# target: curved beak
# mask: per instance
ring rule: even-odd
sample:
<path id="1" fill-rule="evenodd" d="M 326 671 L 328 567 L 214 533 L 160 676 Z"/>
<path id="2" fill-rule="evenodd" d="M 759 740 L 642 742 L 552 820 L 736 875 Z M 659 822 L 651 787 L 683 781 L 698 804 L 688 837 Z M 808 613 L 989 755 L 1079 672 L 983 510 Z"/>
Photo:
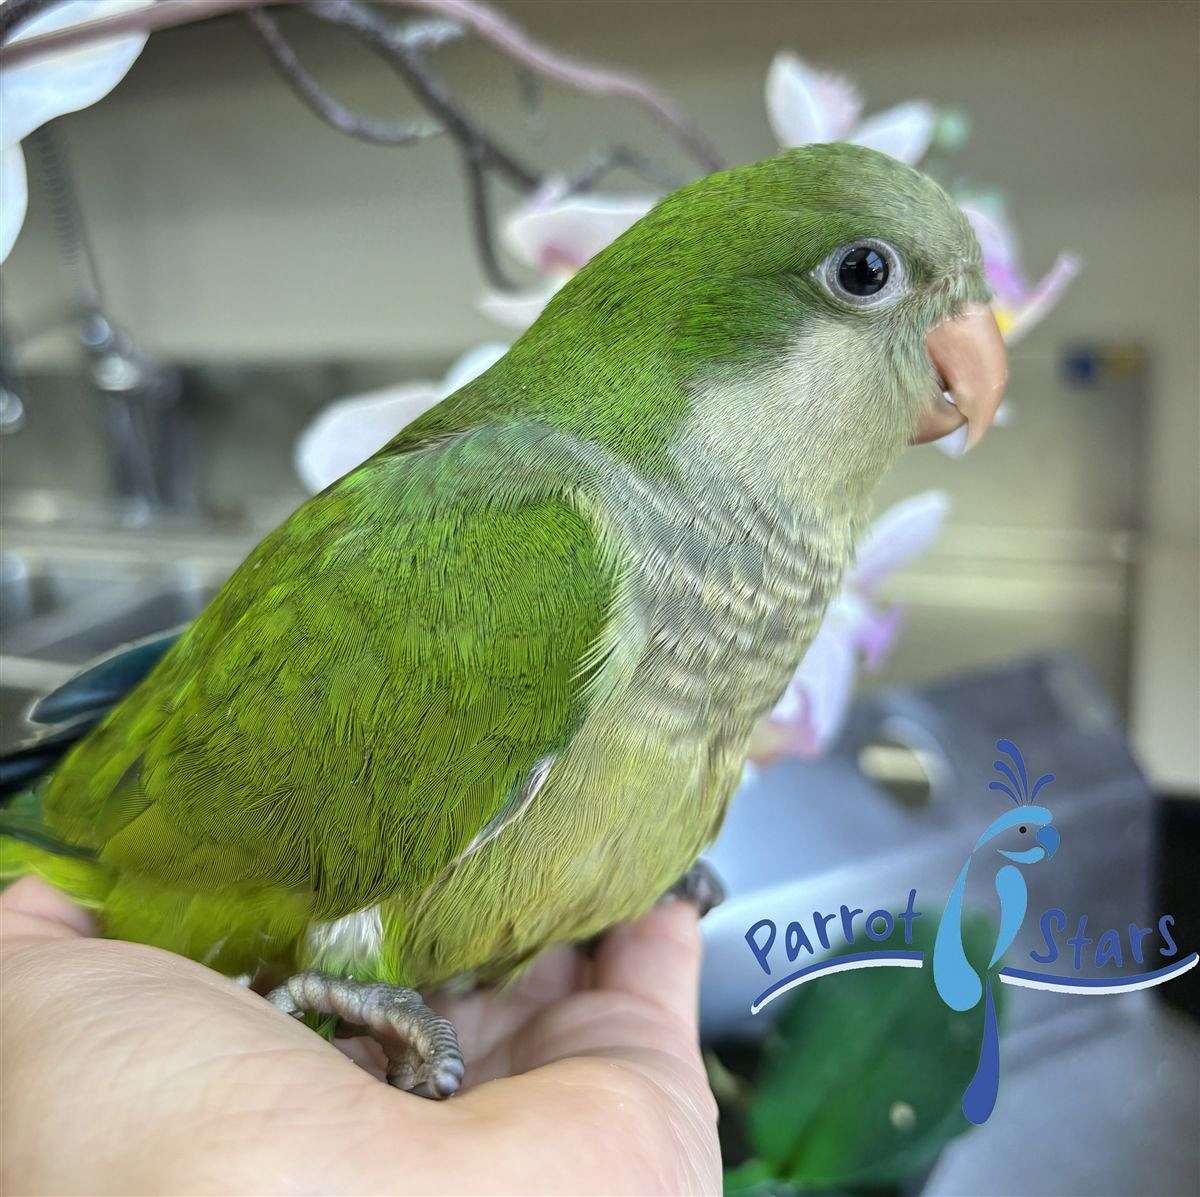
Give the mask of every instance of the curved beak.
<path id="1" fill-rule="evenodd" d="M 933 400 L 931 407 L 922 415 L 913 443 L 920 444 L 938 439 L 964 424 L 968 426 L 967 449 L 978 443 L 992 422 L 1003 395 L 1007 380 L 1007 356 L 1000 331 L 989 305 L 972 302 L 957 318 L 944 321 L 926 335 L 926 350 L 943 383 L 945 395 Z"/>
<path id="2" fill-rule="evenodd" d="M 1053 858 L 1061 842 L 1061 838 L 1057 829 L 1053 825 L 1049 824 L 1038 829 L 1035 833 L 1035 841 L 1042 846 L 1046 854 L 1046 859 Z"/>

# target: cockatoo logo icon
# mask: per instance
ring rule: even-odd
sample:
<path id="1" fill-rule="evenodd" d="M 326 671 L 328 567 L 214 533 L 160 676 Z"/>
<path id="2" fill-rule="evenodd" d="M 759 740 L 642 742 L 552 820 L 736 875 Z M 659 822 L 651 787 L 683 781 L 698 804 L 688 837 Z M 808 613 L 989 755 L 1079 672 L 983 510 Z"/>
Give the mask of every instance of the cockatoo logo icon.
<path id="1" fill-rule="evenodd" d="M 865 969 L 893 968 L 920 969 L 931 963 L 937 996 L 951 1011 L 966 1012 L 984 1002 L 982 1038 L 976 1070 L 963 1095 L 962 1112 L 972 1124 L 987 1122 L 996 1104 L 1000 1075 L 999 1027 L 993 989 L 996 982 L 1027 989 L 1083 996 L 1115 995 L 1159 986 L 1200 965 L 1200 952 L 1182 955 L 1171 931 L 1176 920 L 1168 913 L 1158 918 L 1159 956 L 1170 962 L 1133 974 L 1100 975 L 1106 968 L 1124 968 L 1123 934 L 1135 964 L 1149 965 L 1147 942 L 1153 944 L 1154 927 L 1129 922 L 1125 931 L 1110 927 L 1093 939 L 1086 934 L 1087 914 L 1081 914 L 1068 944 L 1073 950 L 1074 976 L 1001 964 L 1017 937 L 1027 914 L 1028 892 L 1024 870 L 1054 858 L 1062 842 L 1051 811 L 1036 801 L 1055 776 L 1043 773 L 1031 785 L 1023 754 L 1011 740 L 1002 738 L 994 743 L 1001 757 L 992 763 L 998 777 L 988 788 L 1006 795 L 1013 805 L 995 818 L 977 839 L 952 884 L 936 932 L 931 960 L 913 945 L 913 923 L 924 916 L 917 906 L 917 888 L 910 888 L 904 909 L 879 907 L 855 925 L 865 906 L 842 905 L 829 913 L 813 911 L 812 937 L 799 919 L 778 925 L 774 918 L 760 918 L 747 929 L 744 938 L 757 965 L 771 982 L 749 1005 L 753 1015 L 796 988 L 830 976 Z M 999 906 L 998 929 L 990 958 L 978 968 L 968 959 L 963 942 L 963 903 L 969 875 L 991 870 Z M 1045 950 L 1029 951 L 1029 960 L 1042 966 L 1060 959 L 1058 938 L 1069 926 L 1066 911 L 1051 906 L 1037 919 Z M 817 949 L 831 950 L 830 923 L 841 928 L 847 949 L 819 959 Z M 776 979 L 771 968 L 782 951 L 789 965 L 801 961 L 801 966 Z M 1089 976 L 1084 974 L 1084 948 L 1094 945 Z M 903 948 L 892 939 L 902 928 Z"/>
<path id="2" fill-rule="evenodd" d="M 1010 760 L 995 760 L 993 767 L 1003 780 L 993 780 L 988 788 L 1004 792 L 1016 807 L 996 818 L 980 836 L 953 883 L 937 932 L 933 957 L 934 980 L 939 997 L 954 1011 L 968 1011 L 985 998 L 984 1030 L 977 1070 L 963 1097 L 963 1112 L 972 1123 L 980 1124 L 987 1120 L 994 1106 L 999 1086 L 999 1039 L 991 972 L 1011 945 L 1023 924 L 1028 902 L 1027 884 L 1019 866 L 1034 865 L 1055 856 L 1061 837 L 1052 822 L 1052 812 L 1034 803 L 1040 792 L 1055 779 L 1053 773 L 1042 774 L 1031 787 L 1024 759 L 1014 742 L 1000 738 L 995 747 Z M 999 902 L 999 927 L 993 951 L 982 978 L 966 957 L 962 937 L 962 903 L 971 863 L 992 863 L 993 853 L 1007 860 L 996 870 L 994 882 Z"/>

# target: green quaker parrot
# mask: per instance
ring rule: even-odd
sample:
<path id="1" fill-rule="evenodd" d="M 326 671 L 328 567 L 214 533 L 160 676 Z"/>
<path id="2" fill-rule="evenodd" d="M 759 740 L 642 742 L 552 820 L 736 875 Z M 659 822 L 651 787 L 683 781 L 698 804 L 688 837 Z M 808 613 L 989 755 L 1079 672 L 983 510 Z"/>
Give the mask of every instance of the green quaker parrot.
<path id="1" fill-rule="evenodd" d="M 392 1084 L 437 1098 L 455 1092 L 464 1073 L 453 1027 L 424 1006 L 416 991 L 457 979 L 504 980 L 550 944 L 584 940 L 643 912 L 690 870 L 719 828 L 756 723 L 777 701 L 837 589 L 878 480 L 907 445 L 968 425 L 973 440 L 987 428 L 1004 388 L 1005 360 L 971 226 L 939 186 L 909 167 L 864 147 L 814 144 L 702 179 L 672 194 L 579 272 L 500 362 L 408 426 L 370 459 L 305 504 L 257 546 L 199 617 L 128 693 L 74 703 L 82 722 L 35 747 L 46 762 L 73 737 L 77 742 L 6 815 L 4 873 L 36 872 L 97 912 L 105 935 L 158 945 L 265 988 L 281 1010 L 364 1027 L 386 1046 Z"/>

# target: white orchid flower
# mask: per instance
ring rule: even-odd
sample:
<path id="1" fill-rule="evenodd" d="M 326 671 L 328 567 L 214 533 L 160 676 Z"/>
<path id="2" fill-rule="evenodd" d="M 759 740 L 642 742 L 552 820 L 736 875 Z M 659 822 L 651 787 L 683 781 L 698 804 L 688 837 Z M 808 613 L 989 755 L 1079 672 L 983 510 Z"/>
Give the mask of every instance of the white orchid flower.
<path id="1" fill-rule="evenodd" d="M 522 331 L 531 325 L 558 289 L 594 256 L 650 210 L 658 197 L 644 195 L 566 194 L 565 184 L 559 179 L 547 185 L 503 220 L 501 235 L 503 243 L 516 260 L 543 275 L 543 283 L 519 293 L 488 292 L 480 302 L 481 311 L 499 323 Z"/>
<path id="2" fill-rule="evenodd" d="M 1035 283 L 1030 284 L 1021 266 L 1018 238 L 1001 201 L 994 196 L 961 200 L 960 205 L 973 226 L 981 246 L 985 276 L 993 293 L 992 307 L 1006 344 L 1013 345 L 1028 334 L 1058 303 L 1081 268 L 1081 260 L 1072 253 L 1060 253 L 1051 268 Z M 963 427 L 932 443 L 949 456 L 960 456 L 966 451 L 967 429 Z M 1012 422 L 1012 406 L 1006 401 L 998 409 L 994 423 L 1000 427 Z"/>
<path id="3" fill-rule="evenodd" d="M 319 492 L 363 462 L 420 415 L 495 364 L 509 348 L 506 344 L 484 343 L 468 351 L 459 358 L 440 381 L 421 380 L 335 401 L 320 412 L 299 437 L 294 454 L 295 468 L 304 486 L 312 493 Z"/>
<path id="4" fill-rule="evenodd" d="M 1006 342 L 1012 344 L 1020 340 L 1055 307 L 1081 266 L 1080 260 L 1071 253 L 1060 253 L 1050 270 L 1035 283 L 1030 283 L 1021 266 L 1019 241 L 1001 201 L 994 197 L 976 197 L 961 201 L 960 205 L 974 228 L 982 250 L 984 271 L 993 293 L 993 309 Z"/>
<path id="5" fill-rule="evenodd" d="M 901 612 L 895 607 L 879 608 L 875 597 L 886 579 L 930 548 L 942 530 L 951 505 L 945 492 L 930 490 L 897 503 L 875 521 L 860 544 L 855 563 L 793 677 L 772 713 L 756 728 L 751 750 L 751 762 L 761 765 L 784 756 L 811 758 L 822 754 L 835 739 L 844 722 L 851 700 L 860 663 L 869 670 L 877 669 L 890 653 L 901 625 Z"/>
<path id="6" fill-rule="evenodd" d="M 882 151 L 911 165 L 921 161 L 937 134 L 939 145 L 963 140 L 962 119 L 952 117 L 946 137 L 939 130 L 939 113 L 925 101 L 905 102 L 862 120 L 863 102 L 852 81 L 838 73 L 816 71 L 792 52 L 780 51 L 772 62 L 766 85 L 768 117 L 778 140 L 784 147 L 844 140 Z M 1029 285 L 1020 269 L 1016 235 L 999 204 L 983 200 L 961 204 L 977 232 L 983 251 L 985 273 L 995 296 L 993 307 L 1006 342 L 1015 343 L 1054 307 L 1081 265 L 1073 255 L 1062 253 L 1050 271 L 1035 285 Z M 966 450 L 967 431 L 964 427 L 934 442 L 939 451 L 958 457 Z M 1005 403 L 997 413 L 995 423 L 1002 426 L 1011 420 L 1011 408 Z"/>
<path id="7" fill-rule="evenodd" d="M 767 117 L 780 144 L 785 147 L 844 141 L 872 148 L 913 165 L 925 155 L 933 139 L 938 122 L 938 111 L 926 101 L 918 100 L 902 103 L 863 119 L 863 100 L 853 83 L 840 73 L 817 71 L 791 51 L 779 51 L 772 62 L 766 81 Z"/>
<path id="8" fill-rule="evenodd" d="M 104 97 L 126 74 L 147 41 L 147 33 L 132 33 L 79 45 L 0 71 L 0 262 L 8 256 L 23 223 L 27 206 L 27 182 L 21 140 L 51 119 L 87 107 Z M 21 24 L 5 41 L 6 45 L 35 36 L 150 5 L 154 0 L 63 0 Z"/>

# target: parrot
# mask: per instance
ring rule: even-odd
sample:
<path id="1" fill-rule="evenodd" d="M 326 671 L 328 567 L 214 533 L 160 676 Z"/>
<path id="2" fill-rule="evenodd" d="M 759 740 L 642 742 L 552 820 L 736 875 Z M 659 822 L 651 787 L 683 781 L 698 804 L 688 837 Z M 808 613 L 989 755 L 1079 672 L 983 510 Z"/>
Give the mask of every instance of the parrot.
<path id="1" fill-rule="evenodd" d="M 994 819 L 977 840 L 953 883 L 936 933 L 933 960 L 935 986 L 940 998 L 952 1011 L 970 1011 L 985 997 L 983 1032 L 978 1067 L 962 1098 L 963 1115 L 976 1126 L 986 1122 L 995 1106 L 999 1084 L 999 1028 L 991 970 L 1002 959 L 1021 929 L 1028 905 L 1028 887 L 1019 865 L 1031 866 L 1054 857 L 1062 841 L 1051 811 L 1035 802 L 1041 792 L 1056 776 L 1051 773 L 1042 774 L 1031 786 L 1024 756 L 1013 741 L 1003 738 L 994 745 L 1010 761 L 995 760 L 992 767 L 1002 779 L 990 781 L 988 788 L 1006 793 L 1015 808 Z M 1001 914 L 997 934 L 983 981 L 967 957 L 962 939 L 962 907 L 969 868 L 975 857 L 988 858 L 993 851 L 1005 860 L 993 877 Z"/>
<path id="2" fill-rule="evenodd" d="M 252 985 L 285 1014 L 369 1033 L 386 1048 L 390 1084 L 438 1100 L 461 1088 L 465 1067 L 453 1025 L 426 1006 L 420 994 L 450 984 L 505 984 L 549 945 L 587 942 L 695 879 L 741 776 L 753 727 L 778 701 L 839 586 L 878 482 L 905 448 L 965 427 L 973 444 L 989 426 L 1006 384 L 1006 358 L 970 222 L 936 182 L 876 150 L 837 143 L 809 145 L 706 176 L 671 193 L 574 276 L 502 359 L 408 425 L 371 457 L 298 508 L 254 549 L 180 636 L 137 647 L 51 698 L 76 718 L 24 752 L 39 770 L 5 816 L 0 873 L 37 874 L 95 912 L 103 934 L 175 951 Z"/>

